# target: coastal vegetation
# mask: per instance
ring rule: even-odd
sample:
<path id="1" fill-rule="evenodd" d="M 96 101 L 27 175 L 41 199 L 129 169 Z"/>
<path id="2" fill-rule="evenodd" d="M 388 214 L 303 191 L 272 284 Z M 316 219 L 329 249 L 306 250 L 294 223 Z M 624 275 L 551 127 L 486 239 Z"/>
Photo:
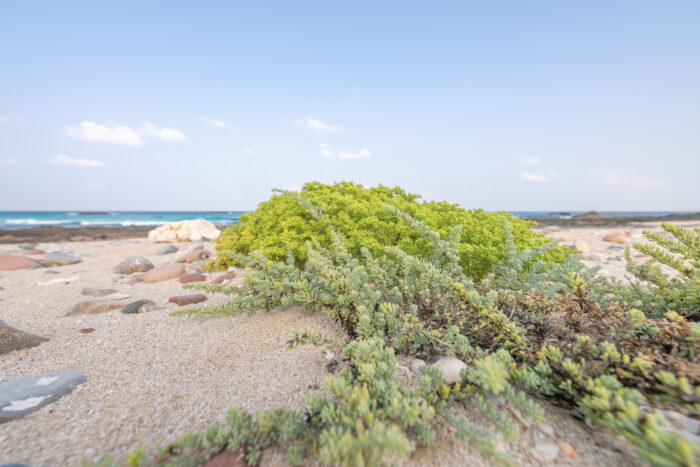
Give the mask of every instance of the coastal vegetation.
<path id="1" fill-rule="evenodd" d="M 210 426 L 205 432 L 188 434 L 154 453 L 141 448 L 127 456 L 127 465 L 198 465 L 224 450 L 239 452 L 253 466 L 264 450 L 273 446 L 285 450 L 292 465 L 310 456 L 332 465 L 379 465 L 434 442 L 436 422 L 447 423 L 455 437 L 468 440 L 471 447 L 494 465 L 511 465 L 512 457 L 498 447 L 499 438 L 514 439 L 525 420 L 540 423 L 544 415 L 538 399 L 565 406 L 581 419 L 625 438 L 641 460 L 652 465 L 697 465 L 700 461 L 700 448 L 666 423 L 664 410 L 696 418 L 700 410 L 700 329 L 694 321 L 698 319 L 700 231 L 665 225 L 671 237 L 646 234 L 657 246 L 635 245 L 635 249 L 651 257 L 644 265 L 635 265 L 628 250 L 628 269 L 639 279 L 627 285 L 605 279 L 560 247 L 531 231 L 531 224 L 503 214 L 468 211 L 446 203 L 426 203 L 398 188 L 371 188 L 345 183 L 329 186 L 312 182 L 299 193 L 279 192 L 223 234 L 217 245 L 219 259 L 211 267 L 243 266 L 251 269 L 244 286 L 192 285 L 188 287 L 229 294 L 232 299 L 223 305 L 189 309 L 178 313 L 197 315 L 284 312 L 285 307 L 298 306 L 327 315 L 342 324 L 350 343 L 336 343 L 319 335 L 297 332 L 289 345 L 320 345 L 345 355 L 343 369 L 325 379 L 322 392 L 311 395 L 302 410 L 270 409 L 254 414 L 236 408 L 229 411 L 226 424 Z M 422 360 L 419 385 L 413 390 L 396 379 L 396 354 Z M 465 362 L 456 379 L 434 364 L 446 356 Z M 476 411 L 496 430 L 486 430 L 459 411 L 466 407 Z M 673 268 L 675 274 L 665 273 L 660 264 Z"/>

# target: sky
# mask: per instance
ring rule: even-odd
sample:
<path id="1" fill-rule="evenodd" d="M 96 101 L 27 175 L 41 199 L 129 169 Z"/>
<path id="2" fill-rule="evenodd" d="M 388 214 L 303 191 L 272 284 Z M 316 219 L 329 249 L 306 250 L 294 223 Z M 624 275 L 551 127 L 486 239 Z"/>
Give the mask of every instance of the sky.
<path id="1" fill-rule="evenodd" d="M 429 200 L 445 200 L 469 208 L 518 211 L 655 210 L 700 211 L 700 1 L 480 1 L 224 2 L 196 1 L 45 2 L 4 0 L 0 10 L 0 210 L 250 210 L 269 197 L 273 188 L 299 189 L 305 182 L 347 180 L 368 185 L 400 186 Z"/>

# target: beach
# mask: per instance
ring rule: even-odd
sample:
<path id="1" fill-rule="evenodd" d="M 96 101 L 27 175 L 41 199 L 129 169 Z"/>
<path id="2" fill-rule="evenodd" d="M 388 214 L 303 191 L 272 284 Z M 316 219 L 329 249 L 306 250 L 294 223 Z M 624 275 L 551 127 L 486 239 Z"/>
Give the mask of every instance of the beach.
<path id="1" fill-rule="evenodd" d="M 308 329 L 342 342 L 347 339 L 339 325 L 322 314 L 296 309 L 277 310 L 245 316 L 189 317 L 169 315 L 180 307 L 168 301 L 170 297 L 191 294 L 177 278 L 151 283 L 142 282 L 139 272 L 129 275 L 115 273 L 113 268 L 129 256 L 146 258 L 156 267 L 174 262 L 177 253 L 161 254 L 165 244 L 155 244 L 141 238 L 98 241 L 76 241 L 31 245 L 5 244 L 0 247 L 0 254 L 31 256 L 26 248 L 57 250 L 81 258 L 76 264 L 0 272 L 0 317 L 9 326 L 50 339 L 38 346 L 6 353 L 0 360 L 0 380 L 63 370 L 82 370 L 87 380 L 61 399 L 22 418 L 0 425 L 0 463 L 23 462 L 33 466 L 77 465 L 83 457 L 93 461 L 106 452 L 120 457 L 139 446 L 171 441 L 185 430 L 201 429 L 214 422 L 223 422 L 227 408 L 243 408 L 255 411 L 270 407 L 302 408 L 307 395 L 319 390 L 324 377 L 333 373 L 325 350 L 311 345 L 284 350 L 291 333 Z M 642 239 L 642 228 L 660 231 L 658 223 L 641 226 L 568 228 L 537 225 L 535 229 L 573 249 L 585 242 L 590 251 L 581 254 L 587 266 L 601 266 L 603 275 L 625 279 L 624 247 Z M 582 460 L 576 465 L 625 465 L 632 456 L 617 440 L 607 440 L 600 432 L 592 431 L 560 409 L 545 403 L 548 419 L 558 440 L 563 432 Z M 111 296 L 125 305 L 141 298 L 154 301 L 146 313 L 126 314 L 114 309 L 94 314 L 66 314 L 81 302 L 95 298 L 83 295 L 84 288 L 112 289 Z M 457 465 L 467 457 L 477 465 L 484 461 L 445 432 L 438 446 L 417 451 L 410 464 L 433 465 Z M 534 438 L 527 433 L 518 441 L 505 443 L 523 465 L 539 465 Z M 400 356 L 396 375 L 409 385 L 418 378 L 406 371 L 411 361 Z M 173 244 L 181 252 L 198 248 L 214 253 L 212 241 Z M 201 272 L 206 261 L 180 262 L 188 274 Z M 222 304 L 227 296 L 208 292 L 202 305 Z M 228 285 L 240 285 L 247 271 L 235 270 Z M 267 464 L 282 462 L 273 451 L 265 455 Z M 226 273 L 203 273 L 208 282 Z M 688 221 L 686 226 L 700 226 L 700 222 Z M 560 457 L 559 465 L 574 462 Z M 615 243 L 603 239 L 613 237 Z"/>

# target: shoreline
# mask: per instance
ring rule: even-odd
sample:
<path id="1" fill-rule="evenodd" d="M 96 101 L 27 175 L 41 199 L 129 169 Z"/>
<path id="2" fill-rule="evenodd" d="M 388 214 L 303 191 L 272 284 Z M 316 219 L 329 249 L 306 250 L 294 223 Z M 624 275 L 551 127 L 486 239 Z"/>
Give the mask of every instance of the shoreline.
<path id="1" fill-rule="evenodd" d="M 87 227 L 64 227 L 51 225 L 16 229 L 0 229 L 0 244 L 35 243 L 60 242 L 72 242 L 142 238 L 147 237 L 149 232 L 157 227 L 156 225 L 142 226 L 112 227 L 93 226 Z M 229 226 L 217 226 L 221 230 Z"/>
<path id="2" fill-rule="evenodd" d="M 590 212 L 566 218 L 522 218 L 524 219 L 536 222 L 538 226 L 542 227 L 547 226 L 553 226 L 571 228 L 585 228 L 596 227 L 600 228 L 639 227 L 647 227 L 650 223 L 655 224 L 660 224 L 666 222 L 676 223 L 681 222 L 696 221 L 700 221 L 700 212 L 690 214 L 658 216 L 620 216 L 599 214 L 595 212 Z"/>

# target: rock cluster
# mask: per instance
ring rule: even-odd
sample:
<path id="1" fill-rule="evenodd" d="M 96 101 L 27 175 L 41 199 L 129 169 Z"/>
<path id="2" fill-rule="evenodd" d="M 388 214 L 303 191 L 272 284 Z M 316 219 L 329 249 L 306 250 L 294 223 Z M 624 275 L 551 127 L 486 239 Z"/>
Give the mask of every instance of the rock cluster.
<path id="1" fill-rule="evenodd" d="M 213 223 L 202 219 L 191 220 L 178 222 L 168 223 L 151 230 L 148 235 L 149 240 L 153 243 L 167 243 L 186 242 L 206 240 L 212 240 L 218 237 L 220 232 Z"/>

